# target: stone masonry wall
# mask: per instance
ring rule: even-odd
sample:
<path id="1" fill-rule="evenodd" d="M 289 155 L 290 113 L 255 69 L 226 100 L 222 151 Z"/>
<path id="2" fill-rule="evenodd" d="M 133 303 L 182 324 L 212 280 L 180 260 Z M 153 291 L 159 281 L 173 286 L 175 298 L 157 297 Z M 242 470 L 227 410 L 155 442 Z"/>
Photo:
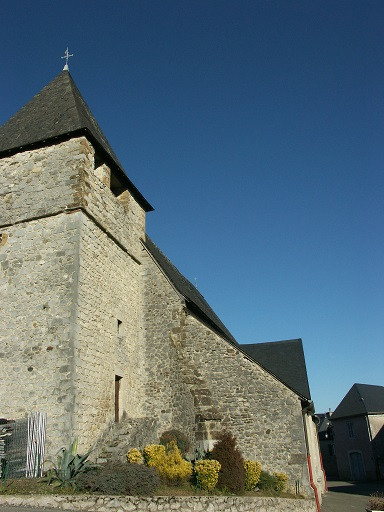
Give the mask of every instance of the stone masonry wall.
<path id="1" fill-rule="evenodd" d="M 69 215 L 65 213 L 81 203 L 82 190 L 80 176 L 85 161 L 83 139 L 74 139 L 54 146 L 23 152 L 0 160 L 0 259 L 1 263 L 0 300 L 0 325 L 1 355 L 0 359 L 2 382 L 0 390 L 0 416 L 16 419 L 27 416 L 30 411 L 47 412 L 47 453 L 54 453 L 68 438 L 71 433 L 73 420 L 73 346 L 78 270 L 79 228 L 79 214 Z"/>
<path id="2" fill-rule="evenodd" d="M 269 471 L 283 471 L 288 475 L 290 488 L 295 488 L 296 481 L 300 482 L 301 491 L 310 495 L 306 457 L 306 450 L 300 400 L 294 393 L 237 349 L 212 331 L 193 316 L 188 314 L 186 325 L 186 352 L 199 370 L 201 376 L 205 380 L 218 409 L 222 414 L 222 428 L 230 430 L 237 438 L 239 446 L 245 457 L 261 462 L 263 468 Z"/>
<path id="3" fill-rule="evenodd" d="M 384 414 L 377 414 L 373 415 L 369 415 L 368 418 L 370 426 L 373 441 L 380 442 L 381 440 L 381 445 L 379 445 L 384 447 L 382 443 L 384 436 Z M 377 453 L 381 453 L 381 450 L 377 449 L 380 447 L 377 447 L 376 452 Z"/>
<path id="4" fill-rule="evenodd" d="M 94 148 L 86 140 L 83 144 L 86 160 L 80 176 L 83 188 L 82 205 L 86 213 L 83 217 L 81 230 L 78 309 L 75 349 L 76 372 L 75 381 L 76 410 L 74 431 L 80 436 L 80 446 L 87 448 L 95 443 L 115 421 L 115 377 L 119 377 L 119 417 L 131 419 L 145 418 L 146 412 L 143 407 L 146 378 L 144 367 L 145 350 L 143 346 L 142 323 L 142 286 L 140 272 L 141 267 L 140 258 L 142 246 L 140 240 L 145 234 L 145 213 L 127 189 L 118 198 L 114 195 L 105 176 L 112 171 L 104 164 L 95 170 Z"/>
<path id="5" fill-rule="evenodd" d="M 309 463 L 311 464 L 312 475 L 312 479 L 313 483 L 316 487 L 319 495 L 323 494 L 326 490 L 326 478 L 321 459 L 317 428 L 314 422 L 310 413 L 305 413 L 303 418 L 306 430 L 307 436 L 308 449 L 308 453 L 310 457 Z"/>
<path id="6" fill-rule="evenodd" d="M 145 410 L 158 419 L 159 425 L 157 435 L 172 428 L 183 431 L 194 443 L 194 412 L 193 397 L 185 380 L 185 356 L 182 344 L 182 338 L 185 334 L 184 327 L 185 316 L 182 298 L 159 269 L 148 253 L 143 249 L 141 259 L 143 263 L 141 270 L 144 289 L 143 300 L 144 322 L 144 330 L 146 341 L 146 347 L 145 358 L 147 362 L 147 372 L 148 378 L 145 399 Z M 157 441 L 156 437 L 153 441 Z"/>
<path id="7" fill-rule="evenodd" d="M 120 395 L 120 415 L 141 416 L 143 380 L 142 363 L 140 306 L 142 302 L 138 255 L 141 250 L 140 238 L 145 234 L 145 212 L 127 190 L 119 200 L 102 180 L 95 164 L 93 147 L 84 136 L 54 145 L 24 152 L 0 160 L 0 260 L 1 264 L 0 305 L 1 373 L 7 376 L 1 389 L 0 415 L 12 418 L 23 416 L 33 409 L 48 413 L 48 454 L 53 453 L 76 433 L 82 436 L 81 446 L 92 443 L 108 422 L 113 421 L 115 375 L 122 377 Z M 103 163 L 105 173 L 110 172 Z"/>
<path id="8" fill-rule="evenodd" d="M 224 426 L 237 436 L 244 455 L 261 461 L 266 469 L 287 471 L 292 485 L 296 479 L 306 486 L 307 473 L 300 403 L 296 395 L 191 315 L 187 315 L 183 300 L 139 242 L 145 232 L 145 213 L 126 189 L 118 199 L 111 191 L 105 178 L 110 170 L 103 164 L 103 172 L 95 168 L 94 149 L 83 136 L 52 146 L 25 152 L 0 160 L 0 336 L 1 340 L 0 369 L 5 382 L 0 391 L 0 415 L 16 419 L 34 409 L 48 413 L 48 456 L 76 435 L 80 436 L 80 449 L 89 448 L 115 420 L 115 377 L 120 378 L 119 407 L 120 417 L 155 420 L 141 423 L 154 425 L 153 442 L 165 429 L 176 428 L 187 434 L 193 443 L 204 441 L 209 433 L 213 435 Z"/>
<path id="9" fill-rule="evenodd" d="M 372 444 L 374 455 L 376 462 L 378 474 L 384 480 L 384 414 L 378 414 L 376 415 L 369 415 L 368 419 L 370 426 L 372 438 Z"/>
<path id="10" fill-rule="evenodd" d="M 34 150 L 22 152 L 11 157 L 0 159 L 0 226 L 63 212 L 66 207 L 71 208 L 79 206 L 81 202 L 82 188 L 80 178 L 81 171 L 87 158 L 84 152 L 87 142 L 84 138 L 70 140 L 56 145 Z"/>
<path id="11" fill-rule="evenodd" d="M 42 217 L 82 207 L 128 251 L 137 256 L 141 251 L 140 239 L 145 235 L 145 212 L 127 190 L 124 194 L 124 200 L 119 200 L 99 177 L 95 166 L 94 149 L 85 137 L 78 137 L 58 144 L 34 150 L 19 153 L 7 158 L 0 159 L 0 225 L 3 226 L 25 220 Z"/>
<path id="12" fill-rule="evenodd" d="M 266 470 L 287 472 L 291 487 L 295 488 L 296 480 L 300 482 L 302 492 L 313 495 L 309 485 L 305 441 L 300 401 L 299 397 L 192 315 L 187 315 L 181 298 L 150 256 L 142 257 L 145 292 L 145 326 L 149 381 L 147 389 L 147 408 L 160 418 L 161 429 L 178 428 L 190 436 L 192 442 L 209 449 L 219 430 L 228 429 L 237 436 L 240 448 L 245 456 L 261 462 Z"/>
<path id="13" fill-rule="evenodd" d="M 145 386 L 144 359 L 145 355 L 142 332 L 140 264 L 136 262 L 87 217 L 83 214 L 81 228 L 79 286 L 77 325 L 75 348 L 76 375 L 75 380 L 75 431 L 79 436 L 82 445 L 86 447 L 92 446 L 102 432 L 115 420 L 115 376 L 120 376 L 120 417 L 137 418 L 146 415 L 143 407 Z"/>
<path id="14" fill-rule="evenodd" d="M 47 446 L 48 452 L 53 453 L 67 440 L 71 432 L 73 407 L 73 343 L 75 314 L 79 235 L 79 214 L 69 215 L 64 213 L 36 221 L 26 222 L 0 229 L 5 243 L 0 245 L 0 367 L 1 382 L 0 391 L 0 417 L 15 419 L 25 418 L 31 411 L 39 411 L 48 413 L 48 429 Z"/>
<path id="15" fill-rule="evenodd" d="M 68 510 L 83 510 L 91 512 L 169 512 L 173 511 L 190 512 L 253 512 L 257 510 L 257 512 L 317 512 L 315 500 L 273 498 L 269 497 L 261 498 L 226 496 L 173 497 L 159 496 L 149 497 L 127 496 L 87 496 L 83 495 L 57 496 L 0 496 L 0 506 L 54 508 Z"/>
<path id="16" fill-rule="evenodd" d="M 94 150 L 91 144 L 85 140 L 84 145 L 84 149 L 88 164 L 83 166 L 81 179 L 84 188 L 83 193 L 83 204 L 88 213 L 132 255 L 137 259 L 140 257 L 141 249 L 140 239 L 145 237 L 145 212 L 133 197 L 127 189 L 119 198 L 114 195 L 106 183 L 98 177 L 98 171 L 94 167 Z"/>

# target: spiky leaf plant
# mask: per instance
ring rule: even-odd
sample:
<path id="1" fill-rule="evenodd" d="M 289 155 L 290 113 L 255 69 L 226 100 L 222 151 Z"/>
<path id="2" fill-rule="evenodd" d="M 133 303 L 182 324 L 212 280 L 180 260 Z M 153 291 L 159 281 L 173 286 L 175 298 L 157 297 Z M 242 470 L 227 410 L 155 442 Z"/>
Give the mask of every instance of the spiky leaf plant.
<path id="1" fill-rule="evenodd" d="M 77 475 L 85 470 L 87 466 L 87 460 L 92 450 L 89 450 L 86 454 L 82 455 L 77 454 L 78 442 L 78 438 L 75 438 L 69 446 L 68 448 L 62 447 L 57 453 L 56 458 L 56 462 L 52 462 L 53 467 L 47 471 L 46 480 L 50 485 L 57 487 L 64 486 L 75 487 L 74 480 Z"/>

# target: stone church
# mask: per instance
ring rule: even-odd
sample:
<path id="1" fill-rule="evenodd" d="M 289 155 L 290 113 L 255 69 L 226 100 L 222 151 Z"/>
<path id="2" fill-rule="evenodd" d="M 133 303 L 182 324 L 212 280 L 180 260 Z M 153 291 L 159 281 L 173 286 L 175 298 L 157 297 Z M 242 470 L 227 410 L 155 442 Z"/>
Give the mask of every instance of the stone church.
<path id="1" fill-rule="evenodd" d="M 260 461 L 266 470 L 287 472 L 290 486 L 310 495 L 324 488 L 311 400 L 301 340 L 245 345 L 237 342 L 200 293 L 177 269 L 145 233 L 146 214 L 154 208 L 129 179 L 67 70 L 63 71 L 0 128 L 0 418 L 21 419 L 33 411 L 47 412 L 47 453 L 53 454 L 75 436 L 79 437 L 81 450 L 97 445 L 119 425 L 127 425 L 127 447 L 156 441 L 164 430 L 177 429 L 188 435 L 193 446 L 210 448 L 218 432 L 228 430 L 234 434 L 245 457 Z"/>

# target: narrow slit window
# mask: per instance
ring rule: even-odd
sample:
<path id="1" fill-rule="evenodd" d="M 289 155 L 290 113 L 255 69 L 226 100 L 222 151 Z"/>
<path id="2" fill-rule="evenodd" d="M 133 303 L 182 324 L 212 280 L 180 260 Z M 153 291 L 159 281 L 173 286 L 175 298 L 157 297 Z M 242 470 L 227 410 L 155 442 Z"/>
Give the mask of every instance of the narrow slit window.
<path id="1" fill-rule="evenodd" d="M 118 375 L 115 375 L 115 422 L 118 423 L 120 419 L 120 402 L 121 396 L 120 398 L 121 383 L 122 377 Z"/>

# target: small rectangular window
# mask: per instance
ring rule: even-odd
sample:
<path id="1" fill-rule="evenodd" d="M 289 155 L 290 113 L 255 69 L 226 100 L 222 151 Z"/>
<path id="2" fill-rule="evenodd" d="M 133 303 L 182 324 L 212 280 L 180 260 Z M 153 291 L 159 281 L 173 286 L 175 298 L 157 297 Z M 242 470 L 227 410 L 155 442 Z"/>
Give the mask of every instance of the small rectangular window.
<path id="1" fill-rule="evenodd" d="M 348 422 L 347 424 L 348 434 L 349 438 L 354 438 L 355 436 L 354 431 L 354 427 L 352 422 Z"/>

